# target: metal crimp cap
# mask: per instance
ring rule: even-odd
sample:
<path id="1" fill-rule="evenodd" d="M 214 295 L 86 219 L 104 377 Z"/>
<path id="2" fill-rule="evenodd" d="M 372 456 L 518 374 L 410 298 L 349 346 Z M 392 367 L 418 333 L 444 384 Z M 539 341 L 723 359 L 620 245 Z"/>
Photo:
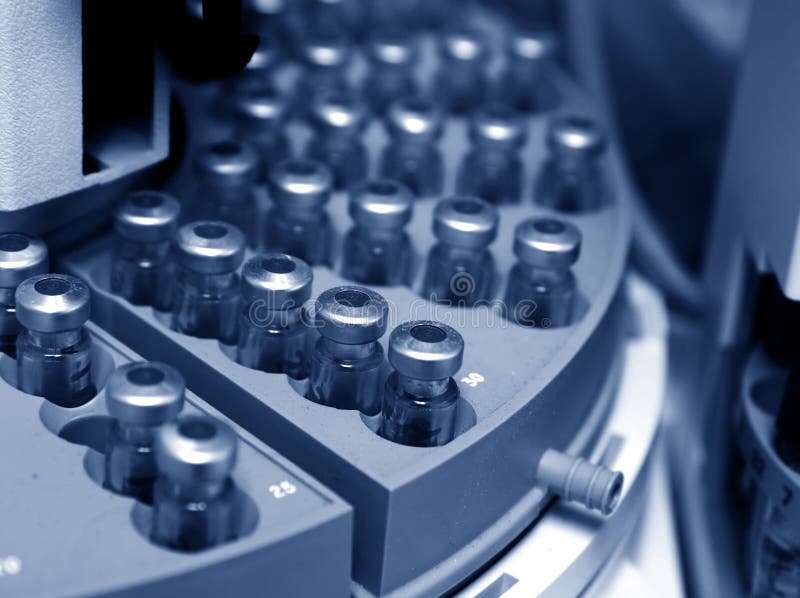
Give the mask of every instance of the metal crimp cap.
<path id="1" fill-rule="evenodd" d="M 388 314 L 388 304 L 381 295 L 365 287 L 357 286 L 339 286 L 327 290 L 320 295 L 316 302 L 316 314 L 315 321 L 321 336 L 343 344 L 363 344 L 378 340 L 386 330 Z"/>
<path id="2" fill-rule="evenodd" d="M 503 147 L 516 150 L 523 146 L 527 138 L 527 127 L 525 119 L 516 111 L 511 108 L 500 105 L 493 105 L 475 112 L 470 122 L 470 137 L 473 143 L 498 147 Z"/>
<path id="3" fill-rule="evenodd" d="M 127 195 L 118 206 L 114 214 L 114 227 L 117 234 L 132 241 L 147 243 L 155 243 L 169 241 L 174 236 L 181 210 L 180 204 L 173 196 L 159 191 L 145 190 L 140 190 Z"/>
<path id="4" fill-rule="evenodd" d="M 213 187 L 235 187 L 253 184 L 257 177 L 259 165 L 258 152 L 249 144 L 244 142 L 231 140 L 225 140 L 214 143 L 203 148 L 197 155 L 194 162 L 195 171 L 201 182 Z"/>
<path id="5" fill-rule="evenodd" d="M 244 258 L 245 246 L 245 238 L 242 232 L 236 227 L 226 222 L 211 220 L 190 222 L 179 228 L 176 237 L 179 263 L 188 269 L 201 274 L 222 274 L 235 271 L 241 264 Z"/>
<path id="6" fill-rule="evenodd" d="M 0 288 L 14 288 L 26 279 L 38 274 L 46 273 L 48 269 L 48 249 L 45 243 L 38 237 L 20 233 L 1 233 L 0 238 Z"/>
<path id="7" fill-rule="evenodd" d="M 369 38 L 367 52 L 368 56 L 374 63 L 393 66 L 399 66 L 412 65 L 417 62 L 418 56 L 418 47 L 414 40 L 408 36 L 388 31 L 380 31 Z"/>
<path id="8" fill-rule="evenodd" d="M 488 246 L 496 238 L 499 219 L 498 211 L 494 206 L 477 197 L 465 196 L 458 196 L 442 200 L 438 203 L 434 211 L 433 231 L 439 241 L 453 245 L 472 248 L 480 248 Z"/>
<path id="9" fill-rule="evenodd" d="M 585 156 L 597 156 L 603 153 L 607 144 L 606 136 L 602 127 L 594 120 L 586 116 L 575 114 L 563 114 L 553 118 L 548 129 L 547 138 L 548 147 L 554 152 L 559 154 Z"/>
<path id="10" fill-rule="evenodd" d="M 369 228 L 384 229 L 399 229 L 404 227 L 412 218 L 414 197 L 409 188 L 397 181 L 390 179 L 378 179 L 364 182 L 351 191 L 348 209 L 351 217 L 358 225 Z"/>
<path id="11" fill-rule="evenodd" d="M 522 263 L 539 268 L 558 270 L 568 270 L 578 259 L 580 252 L 582 237 L 580 230 L 574 225 L 568 222 L 552 218 L 530 218 L 519 224 L 515 229 L 514 246 L 514 253 Z"/>
<path id="12" fill-rule="evenodd" d="M 42 333 L 55 333 L 78 329 L 87 321 L 90 315 L 90 289 L 82 280 L 72 276 L 61 274 L 42 274 L 27 279 L 18 286 L 15 293 L 16 313 L 18 320 L 25 328 Z"/>
<path id="13" fill-rule="evenodd" d="M 322 208 L 330 198 L 332 185 L 332 174 L 327 166 L 314 160 L 290 158 L 279 162 L 270 169 L 269 176 L 269 186 L 272 197 L 285 211 L 290 212 L 296 210 L 300 212 L 311 211 Z"/>
<path id="14" fill-rule="evenodd" d="M 177 417 L 183 406 L 185 387 L 184 379 L 176 369 L 164 363 L 143 361 L 125 364 L 117 368 L 110 377 L 106 386 L 106 402 L 109 413 L 121 423 L 136 426 L 159 426 Z"/>
<path id="15" fill-rule="evenodd" d="M 319 130 L 331 132 L 336 132 L 356 134 L 361 132 L 367 124 L 367 111 L 364 103 L 352 94 L 341 90 L 330 90 L 317 96 L 312 103 L 311 110 L 311 118 L 314 126 Z"/>
<path id="16" fill-rule="evenodd" d="M 464 342 L 462 337 L 454 328 L 435 321 L 422 320 L 406 322 L 396 327 L 392 332 L 389 339 L 388 359 L 391 364 L 401 375 L 418 380 L 441 380 L 451 377 L 460 369 L 463 360 Z"/>
<path id="17" fill-rule="evenodd" d="M 415 96 L 408 96 L 391 103 L 386 114 L 386 125 L 390 135 L 430 141 L 434 141 L 441 136 L 444 122 L 444 112 L 440 105 L 430 100 Z"/>
<path id="18" fill-rule="evenodd" d="M 156 434 L 155 451 L 157 467 L 161 474 L 171 480 L 188 486 L 222 482 L 229 476 L 235 464 L 237 449 L 237 437 L 231 428 L 223 422 L 204 415 L 189 415 L 163 425 Z"/>
<path id="19" fill-rule="evenodd" d="M 474 63 L 486 61 L 489 55 L 489 48 L 487 40 L 483 33 L 476 29 L 467 27 L 454 29 L 446 32 L 440 41 L 440 49 L 441 55 L 450 60 Z"/>
<path id="20" fill-rule="evenodd" d="M 269 252 L 252 257 L 244 264 L 242 272 L 242 296 L 249 304 L 260 300 L 266 303 L 266 309 L 278 310 L 298 308 L 310 298 L 313 279 L 313 272 L 306 262 L 293 256 L 278 252 Z"/>
<path id="21" fill-rule="evenodd" d="M 234 106 L 234 115 L 238 123 L 244 127 L 252 127 L 257 130 L 272 129 L 283 125 L 288 117 L 288 102 L 286 96 L 274 88 L 262 85 L 251 85 L 243 87 L 237 91 Z"/>
<path id="22" fill-rule="evenodd" d="M 508 40 L 506 48 L 507 54 L 510 58 L 518 60 L 534 62 L 553 58 L 557 51 L 558 45 L 556 36 L 552 30 L 540 27 L 521 30 L 514 33 Z"/>
<path id="23" fill-rule="evenodd" d="M 310 39 L 303 45 L 302 52 L 302 57 L 305 63 L 311 67 L 324 68 L 340 68 L 345 66 L 349 62 L 351 54 L 351 48 L 349 43 L 344 36 L 317 36 Z"/>

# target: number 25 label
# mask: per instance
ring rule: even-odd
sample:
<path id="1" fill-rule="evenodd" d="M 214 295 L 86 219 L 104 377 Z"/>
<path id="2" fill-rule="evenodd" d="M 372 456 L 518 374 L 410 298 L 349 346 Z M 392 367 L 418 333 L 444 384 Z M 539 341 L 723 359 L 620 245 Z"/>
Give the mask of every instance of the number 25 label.
<path id="1" fill-rule="evenodd" d="M 281 499 L 296 492 L 296 486 L 288 481 L 283 481 L 278 484 L 274 484 L 269 486 L 268 491 L 272 494 L 273 498 L 277 499 Z"/>

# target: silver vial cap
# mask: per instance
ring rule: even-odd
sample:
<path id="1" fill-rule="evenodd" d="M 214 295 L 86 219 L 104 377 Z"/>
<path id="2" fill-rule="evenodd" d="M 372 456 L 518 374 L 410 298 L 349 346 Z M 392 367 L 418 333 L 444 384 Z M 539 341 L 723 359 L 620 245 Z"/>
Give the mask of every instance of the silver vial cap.
<path id="1" fill-rule="evenodd" d="M 330 91 L 317 95 L 312 103 L 311 110 L 311 120 L 317 130 L 325 132 L 337 132 L 349 134 L 358 134 L 365 128 L 367 121 L 367 111 L 363 102 L 350 93 L 338 90 L 330 90 Z"/>
<path id="2" fill-rule="evenodd" d="M 286 96 L 274 88 L 263 85 L 250 85 L 239 88 L 234 104 L 234 115 L 237 121 L 241 126 L 254 129 L 256 131 L 275 128 L 282 126 L 288 118 L 289 107 Z"/>
<path id="3" fill-rule="evenodd" d="M 203 415 L 189 415 L 163 425 L 156 434 L 155 447 L 156 462 L 160 473 L 172 481 L 188 486 L 218 483 L 223 482 L 232 472 L 236 460 L 237 448 L 237 437 L 229 426 L 214 418 Z"/>
<path id="4" fill-rule="evenodd" d="M 522 263 L 535 267 L 563 271 L 569 269 L 578 259 L 580 252 L 582 237 L 579 229 L 574 225 L 568 222 L 552 218 L 529 218 L 518 225 L 515 230 L 514 245 L 514 253 Z"/>
<path id="5" fill-rule="evenodd" d="M 189 222 L 179 228 L 176 237 L 176 244 L 178 252 L 178 259 L 181 265 L 188 269 L 201 274 L 223 274 L 235 271 L 241 264 L 244 258 L 246 240 L 242 232 L 236 227 L 226 222 L 211 220 Z"/>
<path id="6" fill-rule="evenodd" d="M 201 183 L 214 187 L 221 188 L 236 187 L 253 184 L 257 177 L 259 166 L 259 156 L 255 149 L 248 143 L 234 140 L 224 140 L 209 145 L 200 150 L 194 161 L 195 171 Z"/>
<path id="7" fill-rule="evenodd" d="M 248 63 L 244 67 L 243 74 L 245 78 L 259 78 L 263 76 L 278 63 L 279 56 L 278 49 L 275 44 L 270 42 L 268 38 L 262 36 Z"/>
<path id="8" fill-rule="evenodd" d="M 48 250 L 46 244 L 39 237 L 20 233 L 0 233 L 0 287 L 12 289 L 28 278 L 48 272 Z"/>
<path id="9" fill-rule="evenodd" d="M 345 37 L 341 36 L 317 36 L 309 38 L 303 46 L 302 51 L 302 58 L 307 65 L 313 68 L 328 68 L 333 69 L 342 68 L 349 62 L 351 55 L 351 48 L 349 43 Z"/>
<path id="10" fill-rule="evenodd" d="M 545 28 L 540 27 L 538 28 L 531 28 L 518 31 L 508 39 L 506 50 L 509 58 L 516 61 L 533 63 L 539 61 L 552 59 L 556 54 L 558 46 L 556 36 L 553 31 Z"/>
<path id="11" fill-rule="evenodd" d="M 114 216 L 114 226 L 116 233 L 122 237 L 135 241 L 145 243 L 155 243 L 169 241 L 174 236 L 181 210 L 179 202 L 169 194 L 157 191 L 147 190 L 140 190 L 132 193 L 125 197 L 116 210 Z"/>
<path id="12" fill-rule="evenodd" d="M 338 286 L 325 291 L 317 298 L 315 320 L 318 330 L 322 336 L 339 343 L 352 345 L 368 343 L 378 340 L 386 330 L 388 314 L 388 304 L 381 295 L 365 287 L 357 286 Z"/>
<path id="13" fill-rule="evenodd" d="M 72 276 L 61 274 L 42 274 L 27 279 L 18 285 L 15 295 L 16 314 L 19 321 L 25 328 L 42 333 L 56 333 L 79 329 L 90 317 L 90 289 L 82 280 Z"/>
<path id="14" fill-rule="evenodd" d="M 527 138 L 527 124 L 524 118 L 514 109 L 500 105 L 492 105 L 474 113 L 470 122 L 470 138 L 474 144 L 516 150 L 523 146 Z"/>
<path id="15" fill-rule="evenodd" d="M 174 367 L 158 362 L 135 362 L 119 366 L 112 374 L 106 386 L 106 402 L 109 413 L 123 424 L 149 427 L 161 425 L 174 419 L 182 409 L 184 398 L 185 384 L 182 376 Z"/>
<path id="16" fill-rule="evenodd" d="M 242 272 L 242 295 L 246 302 L 264 301 L 266 309 L 290 309 L 300 307 L 310 298 L 314 273 L 305 261 L 287 254 L 276 252 L 269 252 L 252 257 L 244 264 Z"/>
<path id="17" fill-rule="evenodd" d="M 441 136 L 444 123 L 444 112 L 440 105 L 430 100 L 414 96 L 401 98 L 390 104 L 386 116 L 387 127 L 390 135 L 428 141 L 434 141 Z"/>
<path id="18" fill-rule="evenodd" d="M 392 332 L 389 339 L 388 359 L 392 366 L 402 375 L 413 379 L 430 381 L 447 379 L 455 374 L 461 366 L 463 360 L 464 342 L 462 337 L 454 328 L 435 321 L 421 320 L 406 322 L 396 327 Z"/>
<path id="19" fill-rule="evenodd" d="M 570 155 L 591 157 L 600 155 L 605 149 L 607 141 L 603 128 L 593 119 L 579 114 L 563 114 L 553 118 L 548 129 L 547 142 L 550 149 L 555 153 L 561 155 Z"/>
<path id="20" fill-rule="evenodd" d="M 379 65 L 396 66 L 412 66 L 418 61 L 418 46 L 411 36 L 389 31 L 380 31 L 372 36 L 368 42 L 367 53 L 370 60 Z"/>
<path id="21" fill-rule="evenodd" d="M 405 227 L 412 217 L 414 196 L 408 187 L 397 181 L 390 179 L 378 179 L 364 182 L 351 191 L 349 205 L 349 214 L 355 223 L 366 228 L 383 229 L 391 230 Z"/>
<path id="22" fill-rule="evenodd" d="M 486 61 L 489 55 L 489 49 L 488 42 L 484 34 L 480 31 L 476 29 L 468 27 L 451 29 L 444 34 L 440 41 L 440 52 L 443 58 L 447 60 L 463 63 L 480 63 Z"/>
<path id="23" fill-rule="evenodd" d="M 290 158 L 277 163 L 269 171 L 269 187 L 273 199 L 286 213 L 305 213 L 321 210 L 330 198 L 332 185 L 332 174 L 327 166 L 315 160 Z"/>
<path id="24" fill-rule="evenodd" d="M 433 231 L 439 241 L 452 245 L 478 249 L 486 247 L 496 239 L 499 217 L 496 207 L 477 197 L 467 196 L 457 196 L 439 201 L 434 211 Z"/>

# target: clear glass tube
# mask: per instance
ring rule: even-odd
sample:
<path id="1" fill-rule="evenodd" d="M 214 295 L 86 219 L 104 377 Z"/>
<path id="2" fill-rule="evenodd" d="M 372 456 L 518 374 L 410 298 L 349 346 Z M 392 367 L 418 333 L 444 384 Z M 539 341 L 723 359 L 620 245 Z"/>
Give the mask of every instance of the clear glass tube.
<path id="1" fill-rule="evenodd" d="M 215 338 L 226 344 L 235 344 L 239 301 L 239 276 L 235 272 L 220 274 L 200 274 L 179 266 L 177 273 L 177 281 L 173 313 L 173 328 L 185 334 L 201 338 Z"/>
<path id="2" fill-rule="evenodd" d="M 576 280 L 574 274 L 568 270 L 563 272 L 533 267 L 517 262 L 509 274 L 506 302 L 509 317 L 521 325 L 546 328 L 567 326 L 572 322 L 576 292 Z"/>
<path id="3" fill-rule="evenodd" d="M 424 284 L 424 296 L 438 302 L 448 303 L 455 306 L 471 306 L 480 301 L 488 300 L 491 296 L 494 273 L 494 261 L 489 250 L 458 247 L 443 243 L 439 243 L 432 248 L 429 254 Z"/>
<path id="4" fill-rule="evenodd" d="M 111 291 L 136 305 L 150 305 L 161 311 L 168 311 L 171 307 L 174 290 L 175 268 L 171 252 L 171 240 L 155 243 L 143 243 L 116 236 L 112 252 L 111 279 Z"/>
<path id="5" fill-rule="evenodd" d="M 352 281 L 370 285 L 395 286 L 409 284 L 411 275 L 411 244 L 407 233 L 401 229 L 384 230 L 355 226 L 348 231 L 343 244 L 343 258 L 342 275 Z"/>

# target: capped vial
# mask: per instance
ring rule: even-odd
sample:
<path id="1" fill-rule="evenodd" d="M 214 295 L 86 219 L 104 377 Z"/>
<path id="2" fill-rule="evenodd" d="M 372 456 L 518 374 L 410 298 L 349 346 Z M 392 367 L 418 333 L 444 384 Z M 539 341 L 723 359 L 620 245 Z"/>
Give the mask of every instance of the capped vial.
<path id="1" fill-rule="evenodd" d="M 494 261 L 488 247 L 496 238 L 499 219 L 498 211 L 494 206 L 476 197 L 458 196 L 439 201 L 434 211 L 433 231 L 438 241 L 429 253 L 424 283 L 424 296 L 436 301 L 456 306 L 469 306 L 490 299 L 495 270 Z"/>
<path id="2" fill-rule="evenodd" d="M 91 376 L 91 339 L 84 325 L 90 314 L 90 289 L 81 279 L 61 274 L 41 274 L 27 279 L 18 285 L 15 295 L 17 317 L 23 329 L 17 340 L 17 368 L 19 389 L 29 394 L 43 397 L 58 405 L 66 407 L 77 407 L 89 401 L 96 392 Z"/>
<path id="3" fill-rule="evenodd" d="M 191 222 L 179 228 L 176 237 L 176 243 L 178 267 L 172 325 L 175 330 L 191 336 L 202 338 L 215 338 L 226 344 L 236 344 L 236 327 L 238 311 L 240 278 L 237 272 L 244 258 L 245 244 L 244 236 L 238 228 L 226 222 L 209 220 Z"/>
<path id="4" fill-rule="evenodd" d="M 354 224 L 344 239 L 342 275 L 355 282 L 372 285 L 395 286 L 410 283 L 412 256 L 411 242 L 405 228 L 412 216 L 414 199 L 410 190 L 403 184 L 390 179 L 378 179 L 365 182 L 351 191 L 349 205 L 349 212 Z"/>
<path id="5" fill-rule="evenodd" d="M 366 24 L 365 14 L 368 8 L 365 4 L 365 0 L 309 0 L 307 8 L 309 15 L 309 26 L 313 31 L 331 34 L 339 34 L 344 33 L 351 39 L 360 37 L 363 29 Z"/>
<path id="6" fill-rule="evenodd" d="M 153 485 L 157 477 L 157 469 L 153 447 L 156 433 L 159 427 L 175 419 L 183 407 L 185 385 L 182 376 L 174 367 L 158 362 L 136 362 L 122 365 L 115 370 L 108 380 L 105 391 L 107 409 L 114 420 L 110 428 L 105 450 L 105 485 L 115 492 L 135 497 L 148 503 L 152 501 Z"/>
<path id="7" fill-rule="evenodd" d="M 325 207 L 330 198 L 332 187 L 332 176 L 328 167 L 317 161 L 305 159 L 289 159 L 277 164 L 271 169 L 269 179 L 269 189 L 274 205 L 268 214 L 266 220 L 264 244 L 268 250 L 286 253 L 297 257 L 312 265 L 330 263 L 330 251 L 331 237 L 330 220 Z"/>
<path id="8" fill-rule="evenodd" d="M 236 361 L 242 365 L 271 373 L 284 373 L 295 379 L 307 378 L 308 358 L 306 354 L 306 328 L 301 318 L 301 311 L 304 304 L 310 298 L 313 278 L 312 270 L 303 260 L 284 253 L 271 252 L 255 256 L 243 265 L 241 286 L 242 300 Z"/>
<path id="9" fill-rule="evenodd" d="M 236 135 L 253 146 L 258 154 L 259 168 L 257 180 L 265 182 L 271 165 L 284 159 L 289 158 L 291 154 L 290 145 L 285 129 L 289 114 L 288 98 L 282 92 L 270 87 L 250 85 L 239 89 L 234 100 L 234 116 Z"/>
<path id="10" fill-rule="evenodd" d="M 374 415 L 380 411 L 382 386 L 384 381 L 384 352 L 378 341 L 385 331 L 387 326 L 388 304 L 381 295 L 367 288 L 358 286 L 340 286 L 329 289 L 320 295 L 316 302 L 315 323 L 320 336 L 316 343 L 311 360 L 311 399 L 319 403 L 341 409 L 356 409 L 368 415 Z"/>
<path id="11" fill-rule="evenodd" d="M 506 304 L 511 318 L 521 325 L 546 328 L 567 326 L 572 322 L 576 291 L 576 280 L 571 268 L 580 255 L 581 233 L 577 227 L 568 222 L 552 218 L 529 218 L 515 228 L 514 252 L 518 260 L 510 272 L 506 296 Z"/>
<path id="12" fill-rule="evenodd" d="M 161 426 L 156 435 L 155 454 L 159 475 L 154 488 L 151 539 L 154 543 L 178 550 L 191 551 L 204 549 L 235 539 L 237 535 L 237 518 L 234 483 L 231 476 L 236 461 L 237 449 L 237 437 L 229 426 L 219 420 L 203 415 L 189 415 Z"/>
<path id="13" fill-rule="evenodd" d="M 15 292 L 19 284 L 30 277 L 47 272 L 49 267 L 48 252 L 46 244 L 38 237 L 20 233 L 0 233 L 0 350 L 12 357 L 16 357 L 16 347 L 17 337 L 22 328 L 16 314 Z"/>
<path id="14" fill-rule="evenodd" d="M 260 169 L 259 157 L 255 148 L 248 143 L 234 140 L 224 140 L 202 148 L 195 158 L 194 166 L 198 184 L 194 200 L 194 218 L 198 220 L 217 220 L 227 222 L 235 226 L 245 234 L 250 245 L 257 246 L 257 232 L 256 221 L 257 209 L 254 188 Z"/>
<path id="15" fill-rule="evenodd" d="M 392 331 L 389 340 L 388 359 L 395 371 L 390 374 L 386 384 L 382 408 L 381 436 L 404 445 L 427 447 L 443 445 L 455 438 L 458 402 L 460 395 L 458 385 L 452 377 L 461 368 L 464 348 L 463 337 L 454 329 L 439 322 L 422 320 L 403 323 Z"/>
<path id="16" fill-rule="evenodd" d="M 367 122 L 367 113 L 365 105 L 354 94 L 340 91 L 331 91 L 318 95 L 312 103 L 311 112 L 311 121 L 314 128 L 314 135 L 307 147 L 307 156 L 327 165 L 333 176 L 333 184 L 336 189 L 345 189 L 364 180 L 367 176 L 368 164 L 368 155 L 366 147 L 361 137 Z"/>
<path id="17" fill-rule="evenodd" d="M 295 104 L 301 117 L 307 117 L 311 107 L 316 98 L 330 91 L 347 92 L 350 87 L 347 77 L 347 67 L 350 61 L 352 51 L 348 41 L 343 35 L 326 35 L 314 34 L 304 40 L 301 49 L 301 57 L 304 67 L 296 89 Z"/>
<path id="18" fill-rule="evenodd" d="M 475 112 L 470 121 L 469 133 L 471 142 L 471 148 L 462 162 L 457 181 L 458 194 L 478 196 L 493 204 L 501 204 L 517 202 L 520 198 L 523 174 L 523 168 L 519 153 L 527 138 L 527 124 L 517 112 L 501 105 L 494 105 Z"/>
<path id="19" fill-rule="evenodd" d="M 416 95 L 420 90 L 414 73 L 419 60 L 418 45 L 414 36 L 405 31 L 391 30 L 384 28 L 372 35 L 369 40 L 366 51 L 369 62 L 368 73 L 363 86 L 363 93 L 374 113 L 383 115 L 391 103 L 398 98 Z"/>
<path id="20" fill-rule="evenodd" d="M 437 77 L 440 95 L 448 109 L 453 113 L 462 114 L 468 112 L 482 103 L 487 87 L 487 65 L 489 57 L 489 42 L 481 31 L 467 26 L 452 29 L 444 33 L 439 41 L 440 70 Z"/>
<path id="21" fill-rule="evenodd" d="M 607 144 L 605 132 L 596 121 L 584 116 L 572 114 L 556 116 L 551 120 L 547 135 L 547 143 L 550 152 L 538 175 L 534 197 L 538 204 L 564 212 L 579 212 L 597 209 L 607 202 L 606 182 L 601 171 L 599 159 L 604 152 Z"/>
<path id="22" fill-rule="evenodd" d="M 444 182 L 444 167 L 442 155 L 437 146 L 443 130 L 444 116 L 441 107 L 432 101 L 414 96 L 410 96 L 400 99 L 391 104 L 386 114 L 386 127 L 391 138 L 382 155 L 380 172 L 382 177 L 396 180 L 406 185 L 417 197 L 437 195 L 441 193 Z"/>
<path id="23" fill-rule="evenodd" d="M 522 112 L 528 112 L 546 110 L 553 107 L 557 100 L 555 89 L 552 79 L 552 71 L 558 48 L 557 39 L 553 31 L 541 27 L 519 30 L 508 38 L 506 49 L 506 69 L 502 76 L 498 95 L 516 109 Z"/>
<path id="24" fill-rule="evenodd" d="M 115 239 L 112 252 L 111 275 L 111 291 L 136 305 L 149 305 L 165 312 L 171 308 L 174 286 L 175 269 L 172 252 L 172 240 L 176 231 L 181 209 L 177 200 L 169 194 L 148 190 L 132 192 L 119 204 L 114 214 Z"/>

